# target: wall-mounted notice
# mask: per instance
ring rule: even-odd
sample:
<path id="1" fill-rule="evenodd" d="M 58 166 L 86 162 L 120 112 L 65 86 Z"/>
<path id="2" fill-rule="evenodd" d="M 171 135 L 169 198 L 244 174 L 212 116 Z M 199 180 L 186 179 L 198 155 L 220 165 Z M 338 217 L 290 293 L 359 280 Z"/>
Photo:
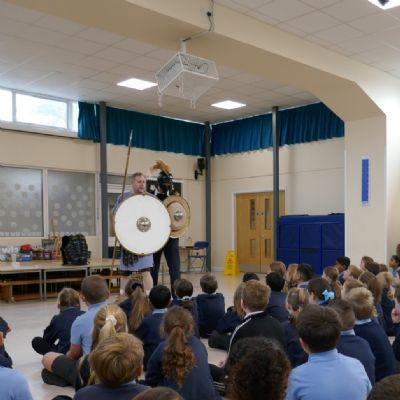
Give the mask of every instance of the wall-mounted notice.
<path id="1" fill-rule="evenodd" d="M 369 158 L 363 158 L 361 161 L 361 201 L 363 206 L 368 205 L 369 203 L 370 178 L 370 162 Z"/>

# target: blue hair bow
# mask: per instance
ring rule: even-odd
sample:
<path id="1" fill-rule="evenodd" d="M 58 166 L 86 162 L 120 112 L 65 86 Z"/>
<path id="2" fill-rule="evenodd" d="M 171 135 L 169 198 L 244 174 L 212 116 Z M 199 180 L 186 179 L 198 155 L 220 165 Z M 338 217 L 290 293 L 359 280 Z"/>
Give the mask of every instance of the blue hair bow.
<path id="1" fill-rule="evenodd" d="M 326 288 L 325 291 L 322 293 L 324 297 L 325 302 L 329 302 L 327 301 L 332 300 L 332 302 L 335 298 L 335 293 L 332 291 L 328 291 Z"/>

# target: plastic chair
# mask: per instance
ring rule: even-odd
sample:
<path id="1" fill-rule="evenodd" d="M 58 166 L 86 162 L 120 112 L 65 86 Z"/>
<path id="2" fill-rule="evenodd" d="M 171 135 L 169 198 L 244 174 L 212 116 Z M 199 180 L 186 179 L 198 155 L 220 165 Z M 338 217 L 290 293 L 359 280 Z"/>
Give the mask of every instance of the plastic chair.
<path id="1" fill-rule="evenodd" d="M 205 272 L 206 270 L 207 251 L 210 244 L 206 241 L 198 241 L 194 243 L 193 248 L 190 249 L 188 256 L 188 270 L 189 272 L 192 266 L 193 268 L 195 260 L 199 260 L 202 262 L 200 270 L 200 272 Z"/>

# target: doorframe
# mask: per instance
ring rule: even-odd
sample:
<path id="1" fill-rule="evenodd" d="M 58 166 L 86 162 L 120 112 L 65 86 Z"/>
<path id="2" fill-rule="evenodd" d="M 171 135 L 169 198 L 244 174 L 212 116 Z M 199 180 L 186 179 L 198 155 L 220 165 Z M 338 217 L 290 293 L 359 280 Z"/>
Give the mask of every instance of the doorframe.
<path id="1" fill-rule="evenodd" d="M 231 235 L 231 248 L 234 249 L 236 248 L 236 234 L 237 230 L 236 211 L 236 195 L 240 194 L 257 193 L 262 193 L 269 192 L 273 193 L 273 189 L 267 190 L 269 189 L 258 190 L 260 189 L 256 190 L 248 190 L 238 191 L 232 192 L 232 198 L 231 196 L 232 206 L 232 213 L 233 223 L 232 225 L 233 227 Z M 286 187 L 282 188 L 280 186 L 279 191 L 280 192 L 285 192 L 284 201 L 285 206 L 285 210 L 286 212 L 287 200 L 287 195 L 286 197 L 287 192 Z"/>

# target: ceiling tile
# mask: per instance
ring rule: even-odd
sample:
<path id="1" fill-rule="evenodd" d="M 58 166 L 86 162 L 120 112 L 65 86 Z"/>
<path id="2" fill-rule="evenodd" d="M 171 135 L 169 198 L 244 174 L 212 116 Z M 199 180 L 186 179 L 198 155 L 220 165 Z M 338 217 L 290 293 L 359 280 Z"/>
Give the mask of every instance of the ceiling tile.
<path id="1" fill-rule="evenodd" d="M 250 9 L 254 9 L 272 2 L 274 0 L 233 0 L 232 3 L 235 3 L 241 5 Z"/>
<path id="2" fill-rule="evenodd" d="M 104 58 L 104 59 L 119 63 L 124 63 L 135 58 L 137 55 L 133 53 L 129 52 L 125 50 L 118 49 L 114 47 L 109 46 L 94 54 L 92 55 L 99 58 Z"/>
<path id="3" fill-rule="evenodd" d="M 328 47 L 332 44 L 331 43 L 325 40 L 314 35 L 310 35 L 305 37 L 305 39 L 309 41 L 324 47 Z"/>
<path id="4" fill-rule="evenodd" d="M 158 49 L 152 51 L 147 54 L 145 54 L 149 57 L 157 59 L 163 61 L 167 61 L 175 55 L 178 51 L 174 51 L 163 49 Z"/>
<path id="5" fill-rule="evenodd" d="M 114 44 L 113 47 L 117 47 L 117 48 L 125 50 L 138 54 L 143 54 L 141 55 L 148 53 L 157 49 L 155 46 L 129 38 L 121 40 L 121 41 Z"/>
<path id="6" fill-rule="evenodd" d="M 64 34 L 59 32 L 55 32 L 47 29 L 32 25 L 31 25 L 20 31 L 16 33 L 15 36 L 25 39 L 45 44 L 53 45 L 57 45 L 68 37 Z"/>
<path id="7" fill-rule="evenodd" d="M 145 56 L 140 56 L 138 57 L 130 60 L 127 64 L 132 66 L 147 70 L 153 72 L 155 72 L 161 69 L 165 63 L 157 59 Z"/>
<path id="8" fill-rule="evenodd" d="M 292 95 L 298 93 L 300 93 L 302 90 L 298 88 L 291 86 L 284 86 L 274 89 L 275 92 L 282 94 L 288 95 Z"/>
<path id="9" fill-rule="evenodd" d="M 400 25 L 399 27 L 390 29 L 383 31 L 377 32 L 373 34 L 373 37 L 382 41 L 387 45 L 391 45 L 400 49 Z"/>
<path id="10" fill-rule="evenodd" d="M 333 44 L 344 42 L 364 35 L 361 32 L 345 24 L 340 24 L 342 25 L 335 26 L 329 29 L 324 30 L 314 33 L 313 37 L 314 36 L 325 41 L 329 42 Z"/>
<path id="11" fill-rule="evenodd" d="M 0 83 L 9 80 L 15 80 L 21 83 L 27 83 L 44 77 L 49 74 L 44 72 L 40 70 L 31 69 L 24 67 L 18 67 L 0 75 Z"/>
<path id="12" fill-rule="evenodd" d="M 278 24 L 276 27 L 281 30 L 291 33 L 299 37 L 302 37 L 306 35 L 307 34 L 303 31 L 293 26 L 286 22 L 285 22 Z"/>
<path id="13" fill-rule="evenodd" d="M 108 45 L 112 45 L 115 43 L 122 41 L 125 38 L 121 36 L 110 32 L 106 32 L 106 31 L 93 28 L 88 28 L 80 32 L 76 35 L 85 39 L 90 40 L 97 43 Z"/>
<path id="14" fill-rule="evenodd" d="M 308 5 L 317 9 L 321 9 L 332 5 L 344 1 L 342 0 L 300 0 L 304 3 Z"/>
<path id="15" fill-rule="evenodd" d="M 357 53 L 365 51 L 374 49 L 381 46 L 382 44 L 383 43 L 379 40 L 373 37 L 369 36 L 364 36 L 355 39 L 351 39 L 345 42 L 338 44 L 338 47 L 344 49 L 345 51 L 349 51 L 353 53 Z"/>
<path id="16" fill-rule="evenodd" d="M 261 80 L 260 77 L 247 73 L 239 73 L 239 74 L 231 76 L 230 79 L 236 81 L 244 83 L 253 83 Z"/>
<path id="17" fill-rule="evenodd" d="M 109 86 L 109 84 L 104 82 L 94 80 L 90 79 L 83 79 L 75 82 L 74 85 L 79 87 L 91 89 L 100 90 L 104 89 Z"/>
<path id="18" fill-rule="evenodd" d="M 90 57 L 85 57 L 80 59 L 77 63 L 77 64 L 82 66 L 92 68 L 101 71 L 111 70 L 113 68 L 117 67 L 119 64 L 115 62 L 92 56 L 88 56 Z"/>
<path id="19" fill-rule="evenodd" d="M 117 74 L 106 72 L 102 72 L 98 74 L 93 76 L 92 75 L 92 79 L 97 80 L 108 83 L 115 84 L 121 81 L 121 80 L 125 79 L 123 75 L 122 77 L 121 74 Z"/>
<path id="20" fill-rule="evenodd" d="M 13 20 L 31 23 L 37 20 L 44 15 L 43 13 L 27 8 L 16 5 L 11 4 L 5 1 L 0 1 L 0 15 L 13 19 Z"/>
<path id="21" fill-rule="evenodd" d="M 268 16 L 281 21 L 286 21 L 314 11 L 312 8 L 297 0 L 274 0 L 274 1 L 258 8 L 257 11 Z"/>
<path id="22" fill-rule="evenodd" d="M 100 50 L 104 49 L 104 46 L 99 44 L 82 38 L 74 37 L 69 37 L 57 44 L 59 47 L 76 52 L 87 55 L 92 55 Z"/>
<path id="23" fill-rule="evenodd" d="M 342 48 L 337 45 L 335 45 L 330 47 L 330 50 L 332 50 L 338 53 L 347 57 L 353 55 L 355 52 L 350 51 Z"/>
<path id="24" fill-rule="evenodd" d="M 246 13 L 249 9 L 250 8 L 245 5 L 242 5 L 235 2 L 231 0 L 216 0 L 215 2 L 220 5 L 228 8 L 242 13 Z"/>
<path id="25" fill-rule="evenodd" d="M 246 13 L 249 17 L 252 17 L 262 22 L 266 23 L 270 25 L 277 25 L 280 21 L 267 15 L 261 13 L 256 10 L 252 11 L 250 11 Z"/>
<path id="26" fill-rule="evenodd" d="M 351 57 L 353 58 L 369 64 L 373 63 L 377 63 L 383 60 L 390 60 L 397 59 L 400 55 L 400 51 L 386 45 L 383 45 L 378 48 L 360 53 Z"/>
<path id="27" fill-rule="evenodd" d="M 372 15 L 371 15 L 351 21 L 349 24 L 353 27 L 365 33 L 375 33 L 378 31 L 384 30 L 396 27 L 396 26 L 400 26 L 400 21 L 392 16 L 382 13 L 377 13 Z"/>
<path id="28" fill-rule="evenodd" d="M 0 16 L 0 33 L 2 33 L 8 35 L 15 35 L 27 29 L 29 26 L 28 24 L 20 22 L 17 22 L 11 19 Z"/>
<path id="29" fill-rule="evenodd" d="M 293 19 L 287 23 L 304 32 L 309 33 L 313 33 L 320 30 L 329 28 L 339 24 L 339 21 L 319 11 L 314 12 L 310 13 L 294 19 Z"/>
<path id="30" fill-rule="evenodd" d="M 62 18 L 50 15 L 46 15 L 41 18 L 35 22 L 35 25 L 48 29 L 66 34 L 67 35 L 73 35 L 85 29 L 85 26 L 75 22 Z"/>
<path id="31" fill-rule="evenodd" d="M 369 15 L 374 14 L 379 12 L 379 9 L 366 0 L 361 1 L 351 0 L 343 0 L 343 1 L 332 6 L 323 9 L 323 12 L 327 14 L 336 18 L 341 21 L 346 22 Z"/>

